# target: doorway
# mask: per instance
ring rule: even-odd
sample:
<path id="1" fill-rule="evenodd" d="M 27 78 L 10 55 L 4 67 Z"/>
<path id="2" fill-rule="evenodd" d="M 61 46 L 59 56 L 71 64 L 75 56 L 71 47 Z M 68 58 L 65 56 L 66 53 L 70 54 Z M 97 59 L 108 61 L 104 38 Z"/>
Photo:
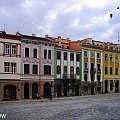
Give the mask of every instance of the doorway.
<path id="1" fill-rule="evenodd" d="M 115 92 L 119 92 L 119 81 L 115 81 Z"/>
<path id="2" fill-rule="evenodd" d="M 12 100 L 16 99 L 16 87 L 13 85 L 6 85 L 4 88 L 4 99 L 8 100 Z"/>
<path id="3" fill-rule="evenodd" d="M 51 95 L 51 87 L 50 83 L 45 83 L 44 86 L 44 98 L 49 98 Z"/>
<path id="4" fill-rule="evenodd" d="M 95 94 L 94 93 L 94 85 L 91 85 L 91 95 Z"/>
<path id="5" fill-rule="evenodd" d="M 24 97 L 25 99 L 29 99 L 29 83 L 27 82 L 25 82 L 24 87 Z"/>
<path id="6" fill-rule="evenodd" d="M 61 85 L 57 85 L 57 97 L 60 97 L 61 95 Z"/>
<path id="7" fill-rule="evenodd" d="M 75 96 L 79 96 L 79 86 L 77 84 L 75 87 Z"/>
<path id="8" fill-rule="evenodd" d="M 105 80 L 105 93 L 108 93 L 108 80 Z"/>
<path id="9" fill-rule="evenodd" d="M 32 98 L 36 98 L 37 97 L 36 94 L 38 94 L 38 84 L 37 83 L 33 83 L 32 86 Z"/>

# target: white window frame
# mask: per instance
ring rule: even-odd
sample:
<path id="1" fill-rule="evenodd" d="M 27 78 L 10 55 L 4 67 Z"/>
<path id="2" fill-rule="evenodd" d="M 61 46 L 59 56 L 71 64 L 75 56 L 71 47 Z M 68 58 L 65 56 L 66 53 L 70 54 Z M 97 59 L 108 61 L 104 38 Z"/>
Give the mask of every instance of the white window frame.
<path id="1" fill-rule="evenodd" d="M 10 55 L 10 44 L 5 44 L 5 54 Z"/>
<path id="2" fill-rule="evenodd" d="M 12 55 L 16 55 L 17 53 L 17 46 L 15 45 L 11 45 L 12 51 L 11 50 Z M 13 48 L 13 46 L 14 46 L 14 47 Z"/>
<path id="3" fill-rule="evenodd" d="M 93 51 L 90 52 L 90 57 L 93 58 L 95 57 L 95 52 Z"/>

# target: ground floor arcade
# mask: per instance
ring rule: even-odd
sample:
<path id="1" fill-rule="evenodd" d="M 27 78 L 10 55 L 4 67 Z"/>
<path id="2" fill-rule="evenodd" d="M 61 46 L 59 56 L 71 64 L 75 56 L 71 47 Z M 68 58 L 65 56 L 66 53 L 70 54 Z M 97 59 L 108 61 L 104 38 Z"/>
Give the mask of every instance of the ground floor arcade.
<path id="1" fill-rule="evenodd" d="M 74 96 L 85 95 L 89 95 L 98 94 L 102 93 L 102 82 L 97 82 L 91 81 L 93 82 L 89 81 L 82 81 L 74 79 L 63 79 L 65 80 L 61 79 L 57 79 L 56 81 L 55 79 L 55 92 L 57 97 L 64 96 Z"/>
<path id="2" fill-rule="evenodd" d="M 12 100 L 27 99 L 33 99 L 35 98 L 36 100 L 38 94 L 39 95 L 40 95 L 41 98 L 47 98 L 54 94 L 54 81 L 43 81 L 27 80 L 1 80 L 0 83 L 0 100 Z"/>
<path id="3" fill-rule="evenodd" d="M 104 79 L 103 84 L 103 93 L 108 93 L 119 92 L 120 90 L 120 79 Z"/>

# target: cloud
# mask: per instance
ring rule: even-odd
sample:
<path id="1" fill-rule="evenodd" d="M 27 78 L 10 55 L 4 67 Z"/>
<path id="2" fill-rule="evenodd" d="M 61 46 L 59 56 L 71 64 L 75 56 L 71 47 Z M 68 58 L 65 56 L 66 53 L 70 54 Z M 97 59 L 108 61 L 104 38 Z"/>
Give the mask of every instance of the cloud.
<path id="1" fill-rule="evenodd" d="M 48 34 L 51 36 L 57 36 L 61 35 L 63 37 L 68 38 L 68 37 L 74 40 L 83 39 L 81 38 L 91 37 L 94 39 L 98 40 L 107 41 L 111 40 L 115 41 L 117 34 L 118 31 L 120 31 L 120 22 L 119 20 L 120 12 L 116 9 L 119 5 L 120 8 L 120 2 L 117 0 L 59 0 L 20 0 L 18 1 L 14 0 L 11 2 L 8 0 L 3 0 L 5 1 L 1 1 L 0 8 L 0 28 L 3 29 L 5 23 L 5 25 L 7 32 L 11 33 L 15 33 L 16 31 L 20 31 L 21 33 L 31 35 L 29 34 L 35 33 L 40 36 L 45 36 L 43 35 Z M 113 17 L 114 18 L 110 19 L 109 14 L 113 12 Z"/>

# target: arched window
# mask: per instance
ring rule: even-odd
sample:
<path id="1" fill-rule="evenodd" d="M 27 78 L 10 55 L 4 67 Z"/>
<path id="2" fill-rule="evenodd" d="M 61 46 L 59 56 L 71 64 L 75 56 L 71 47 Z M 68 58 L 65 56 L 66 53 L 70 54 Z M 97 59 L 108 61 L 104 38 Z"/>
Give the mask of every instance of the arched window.
<path id="1" fill-rule="evenodd" d="M 74 72 L 74 67 L 72 65 L 70 68 L 70 74 L 72 74 L 73 76 Z"/>
<path id="2" fill-rule="evenodd" d="M 67 75 L 67 66 L 64 66 L 64 74 Z"/>
<path id="3" fill-rule="evenodd" d="M 76 69 L 76 75 L 80 75 L 80 68 L 78 66 Z"/>
<path id="4" fill-rule="evenodd" d="M 57 68 L 57 74 L 61 74 L 61 66 L 58 65 Z"/>

